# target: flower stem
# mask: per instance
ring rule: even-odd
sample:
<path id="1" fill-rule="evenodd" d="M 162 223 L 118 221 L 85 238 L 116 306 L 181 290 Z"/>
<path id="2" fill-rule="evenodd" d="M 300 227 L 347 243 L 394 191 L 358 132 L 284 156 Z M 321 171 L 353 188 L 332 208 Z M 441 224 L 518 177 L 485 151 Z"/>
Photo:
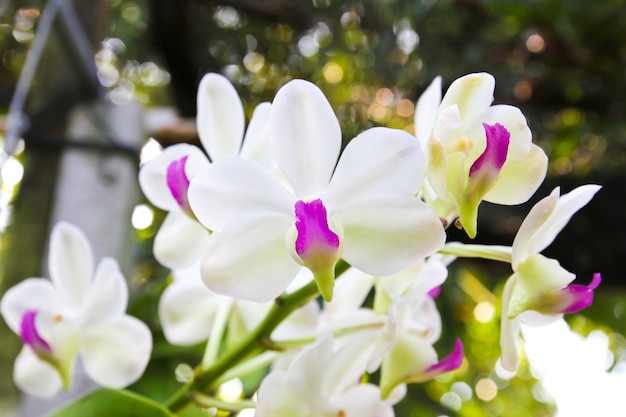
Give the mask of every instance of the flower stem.
<path id="1" fill-rule="evenodd" d="M 472 244 L 448 243 L 437 252 L 444 255 L 451 255 L 459 257 L 464 257 L 479 258 L 498 261 L 507 263 L 511 263 L 512 259 L 512 248 L 507 246 Z"/>
<path id="2" fill-rule="evenodd" d="M 227 351 L 220 357 L 205 371 L 201 364 L 196 368 L 194 379 L 181 387 L 163 404 L 174 413 L 182 411 L 194 401 L 192 392 L 206 392 L 217 385 L 216 382 L 229 370 L 252 354 L 266 349 L 262 341 L 270 339 L 273 330 L 293 311 L 319 295 L 319 291 L 316 282 L 313 281 L 300 289 L 290 294 L 284 294 L 277 298 L 274 304 L 262 322 L 238 344 Z M 336 266 L 336 277 L 340 276 L 350 266 L 343 261 L 339 261 Z"/>

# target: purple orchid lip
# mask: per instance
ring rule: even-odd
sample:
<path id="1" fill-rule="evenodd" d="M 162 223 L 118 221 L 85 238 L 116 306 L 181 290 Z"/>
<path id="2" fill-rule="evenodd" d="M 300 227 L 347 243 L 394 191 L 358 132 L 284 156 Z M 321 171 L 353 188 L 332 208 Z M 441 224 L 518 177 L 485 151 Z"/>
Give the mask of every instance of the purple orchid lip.
<path id="1" fill-rule="evenodd" d="M 166 175 L 167 185 L 173 197 L 181 208 L 187 213 L 191 213 L 191 211 L 187 196 L 187 190 L 188 192 L 190 182 L 185 171 L 185 166 L 189 155 L 185 155 L 185 156 L 177 160 L 172 161 L 168 166 Z"/>
<path id="2" fill-rule="evenodd" d="M 485 150 L 476 160 L 472 165 L 470 169 L 469 176 L 471 177 L 477 173 L 486 169 L 493 172 L 497 175 L 506 161 L 510 140 L 510 133 L 505 127 L 498 123 L 491 125 L 483 123 L 486 136 L 486 146 Z"/>
<path id="3" fill-rule="evenodd" d="M 575 313 L 590 306 L 593 302 L 594 295 L 594 291 L 601 283 L 601 273 L 594 273 L 591 283 L 587 286 L 583 285 L 571 285 L 561 290 L 569 302 L 563 310 L 562 313 Z"/>
<path id="4" fill-rule="evenodd" d="M 437 298 L 441 293 L 441 286 L 437 286 L 428 291 L 427 295 L 432 298 Z"/>
<path id="5" fill-rule="evenodd" d="M 434 376 L 444 373 L 453 371 L 459 368 L 462 364 L 464 355 L 463 346 L 461 340 L 457 338 L 453 351 L 445 358 L 431 366 L 425 372 Z"/>
<path id="6" fill-rule="evenodd" d="M 36 326 L 36 317 L 39 311 L 33 310 L 27 310 L 22 317 L 20 328 L 21 337 L 24 343 L 30 347 L 37 355 L 46 354 L 50 354 L 52 351 L 50 346 L 41 336 L 38 332 Z"/>
<path id="7" fill-rule="evenodd" d="M 339 246 L 339 237 L 329 229 L 326 210 L 320 198 L 309 202 L 298 201 L 295 206 L 297 237 L 295 244 L 297 254 L 304 260 L 311 256 L 316 256 L 316 252 L 324 248 L 336 251 Z"/>

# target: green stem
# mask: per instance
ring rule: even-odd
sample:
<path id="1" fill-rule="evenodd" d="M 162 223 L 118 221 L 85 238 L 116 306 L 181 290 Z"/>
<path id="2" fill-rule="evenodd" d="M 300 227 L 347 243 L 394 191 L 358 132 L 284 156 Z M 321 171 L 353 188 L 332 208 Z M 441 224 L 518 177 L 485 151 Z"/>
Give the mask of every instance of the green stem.
<path id="1" fill-rule="evenodd" d="M 446 244 L 443 248 L 438 251 L 438 253 L 446 255 L 451 255 L 459 257 L 479 258 L 498 261 L 508 263 L 512 263 L 512 248 L 507 246 L 492 245 L 470 244 L 450 243 L 452 244 Z"/>
<path id="2" fill-rule="evenodd" d="M 214 362 L 210 368 L 204 372 L 201 365 L 196 368 L 195 376 L 193 380 L 185 384 L 170 397 L 164 404 L 168 408 L 175 413 L 182 411 L 193 401 L 191 392 L 205 392 L 214 387 L 219 378 L 236 365 L 255 352 L 265 350 L 265 341 L 269 340 L 273 330 L 293 311 L 319 295 L 318 289 L 315 280 L 300 289 L 290 294 L 278 297 L 263 321 L 238 344 L 226 352 Z M 339 276 L 348 269 L 349 265 L 340 260 L 336 267 L 336 276 Z"/>
<path id="3" fill-rule="evenodd" d="M 232 411 L 234 412 L 244 410 L 244 409 L 255 408 L 256 404 L 254 401 L 246 400 L 242 400 L 235 403 L 228 402 L 224 401 L 197 393 L 192 393 L 191 395 L 195 403 L 199 405 L 203 408 L 207 408 L 214 407 L 221 410 Z"/>
<path id="4" fill-rule="evenodd" d="M 226 328 L 230 311 L 233 304 L 232 300 L 228 299 L 221 303 L 217 310 L 212 329 L 210 334 L 209 339 L 202 362 L 203 369 L 207 369 L 211 366 L 218 356 L 219 350 L 222 340 L 224 332 Z"/>
<path id="5" fill-rule="evenodd" d="M 236 366 L 224 373 L 221 377 L 216 380 L 215 385 L 219 386 L 224 383 L 233 379 L 242 377 L 262 368 L 270 365 L 279 354 L 277 351 L 267 351 L 250 359 Z"/>

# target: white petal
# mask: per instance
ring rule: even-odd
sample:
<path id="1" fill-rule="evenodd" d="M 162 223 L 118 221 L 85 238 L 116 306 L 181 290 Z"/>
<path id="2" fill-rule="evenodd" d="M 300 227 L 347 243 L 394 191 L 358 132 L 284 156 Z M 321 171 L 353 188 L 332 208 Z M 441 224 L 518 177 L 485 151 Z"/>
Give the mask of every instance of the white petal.
<path id="1" fill-rule="evenodd" d="M 266 216 L 284 216 L 295 217 L 295 199 L 267 170 L 253 161 L 237 158 L 218 160 L 198 174 L 191 182 L 188 196 L 192 210 L 202 224 L 211 230 L 217 231 L 234 221 L 238 222 L 247 221 L 252 218 Z"/>
<path id="2" fill-rule="evenodd" d="M 486 144 L 485 129 L 483 123 L 493 125 L 497 123 L 505 127 L 510 134 L 510 140 L 507 155 L 507 161 L 525 159 L 530 151 L 532 140 L 532 134 L 528 126 L 526 118 L 519 108 L 509 105 L 493 105 L 477 115 L 469 124 L 465 133 L 474 141 L 474 146 L 470 154 L 470 158 L 473 162 L 484 151 Z"/>
<path id="3" fill-rule="evenodd" d="M 516 371 L 519 365 L 518 341 L 520 336 L 520 328 L 519 317 L 512 320 L 508 319 L 509 305 L 515 284 L 515 278 L 509 278 L 505 285 L 502 297 L 501 330 L 500 333 L 501 361 L 502 367 L 510 371 Z"/>
<path id="4" fill-rule="evenodd" d="M 281 341 L 296 340 L 314 336 L 317 331 L 318 324 L 320 313 L 320 307 L 316 300 L 314 300 L 292 312 L 286 319 L 281 322 L 271 335 L 272 340 Z"/>
<path id="5" fill-rule="evenodd" d="M 61 303 L 50 280 L 39 278 L 29 278 L 10 288 L 3 296 L 0 302 L 0 311 L 4 319 L 11 330 L 20 336 L 21 332 L 20 327 L 24 313 L 29 310 L 35 310 L 48 317 L 53 317 L 62 312 Z"/>
<path id="6" fill-rule="evenodd" d="M 28 346 L 24 346 L 16 359 L 13 372 L 13 377 L 16 384 L 19 389 L 30 395 L 42 398 L 51 398 L 62 389 L 63 383 L 58 371 L 49 364 L 39 359 Z"/>
<path id="7" fill-rule="evenodd" d="M 343 411 L 346 417 L 394 417 L 394 412 L 391 404 L 381 399 L 380 389 L 376 386 L 371 384 L 364 384 L 360 385 L 356 385 L 338 398 L 333 403 L 334 406 Z"/>
<path id="8" fill-rule="evenodd" d="M 495 87 L 495 80 L 493 76 L 487 73 L 474 73 L 459 78 L 452 83 L 446 92 L 441 102 L 440 108 L 444 109 L 452 105 L 457 105 L 460 111 L 464 124 L 472 120 L 475 116 L 489 107 L 493 100 L 493 95 Z"/>
<path id="9" fill-rule="evenodd" d="M 66 222 L 58 222 L 51 232 L 48 268 L 57 293 L 63 305 L 71 309 L 79 310 L 83 305 L 93 275 L 94 267 L 93 255 L 90 244 L 83 232 L 75 226 Z"/>
<path id="10" fill-rule="evenodd" d="M 513 268 L 515 269 L 520 262 L 534 254 L 539 253 L 551 243 L 565 226 L 576 212 L 586 205 L 601 187 L 597 185 L 584 185 L 559 198 L 559 187 L 555 188 L 551 194 L 537 203 L 531 210 L 522 224 L 513 243 Z"/>
<path id="11" fill-rule="evenodd" d="M 351 141 L 347 146 L 340 159 L 330 184 L 322 196 L 323 201 L 331 210 L 350 205 L 359 205 L 360 201 L 370 199 L 373 195 L 392 198 L 398 196 L 415 195 L 421 187 L 424 176 L 424 157 L 423 152 L 416 140 L 406 132 L 395 129 L 381 128 L 372 128 L 362 133 Z"/>
<path id="12" fill-rule="evenodd" d="M 159 317 L 166 339 L 174 345 L 191 345 L 208 340 L 216 313 L 221 301 L 226 298 L 210 291 L 203 283 L 198 275 L 197 279 L 180 279 L 175 281 L 166 288 L 159 301 Z"/>
<path id="13" fill-rule="evenodd" d="M 270 102 L 265 102 L 259 104 L 255 109 L 250 120 L 244 139 L 240 155 L 241 157 L 254 160 L 260 163 L 267 168 L 271 168 L 274 162 L 270 149 L 270 143 L 268 129 L 271 106 Z"/>
<path id="14" fill-rule="evenodd" d="M 195 176 L 199 170 L 208 165 L 209 161 L 205 155 L 198 147 L 187 144 L 176 144 L 165 149 L 159 156 L 142 166 L 139 172 L 139 184 L 144 194 L 152 204 L 161 209 L 169 211 L 179 208 L 178 204 L 174 198 L 167 184 L 167 171 L 170 164 L 174 161 L 182 158 L 188 156 L 185 166 L 185 173 L 189 180 Z"/>
<path id="15" fill-rule="evenodd" d="M 124 277 L 121 272 L 117 261 L 111 258 L 103 258 L 98 266 L 91 286 L 85 302 L 85 308 L 82 319 L 84 323 L 95 323 L 104 320 L 116 318 L 123 315 L 126 309 L 128 301 L 128 287 Z"/>
<path id="16" fill-rule="evenodd" d="M 210 237 L 210 233 L 206 228 L 196 221 L 192 219 L 181 210 L 173 210 L 167 215 L 155 237 L 153 249 L 154 255 L 158 262 L 166 267 L 175 269 L 187 267 L 198 261 L 206 250 Z"/>
<path id="17" fill-rule="evenodd" d="M 537 232 L 533 237 L 531 251 L 535 253 L 540 252 L 550 244 L 567 224 L 573 215 L 588 203 L 599 190 L 602 187 L 598 185 L 583 185 L 560 197 L 554 210 L 548 219 Z"/>
<path id="18" fill-rule="evenodd" d="M 202 261 L 202 277 L 207 286 L 215 292 L 241 299 L 260 302 L 270 301 L 282 293 L 300 270 L 300 266 L 292 259 L 285 246 L 285 233 L 294 220 L 284 217 L 259 217 L 247 222 L 235 222 L 223 230 L 212 235 L 207 252 Z"/>
<path id="19" fill-rule="evenodd" d="M 310 409 L 310 404 L 307 398 L 303 398 L 302 392 L 295 390 L 293 385 L 288 377 L 287 372 L 281 371 L 274 371 L 264 378 L 258 392 L 258 401 L 254 417 L 307 417 Z"/>
<path id="20" fill-rule="evenodd" d="M 114 388 L 123 388 L 136 381 L 142 374 L 149 360 L 152 348 L 152 338 L 150 330 L 142 321 L 130 316 L 123 316 L 116 320 L 102 323 L 88 327 L 85 331 L 83 341 L 80 352 L 86 372 L 94 381 L 103 386 Z"/>
<path id="21" fill-rule="evenodd" d="M 440 76 L 437 76 L 419 98 L 416 105 L 414 121 L 416 136 L 421 145 L 425 147 L 431 135 L 437 119 L 437 114 L 442 96 L 442 80 Z"/>
<path id="22" fill-rule="evenodd" d="M 521 160 L 507 160 L 503 166 L 499 176 L 493 188 L 485 195 L 484 200 L 498 204 L 509 205 L 521 204 L 527 201 L 537 190 L 545 178 L 547 172 L 548 162 L 548 158 L 543 150 L 536 145 L 532 144 L 529 152 L 525 158 Z"/>
<path id="23" fill-rule="evenodd" d="M 243 106 L 237 92 L 229 80 L 220 74 L 210 73 L 204 76 L 199 84 L 197 96 L 197 126 L 200 139 L 205 149 L 213 161 L 223 157 L 233 157 L 239 154 L 244 131 L 245 123 Z"/>
<path id="24" fill-rule="evenodd" d="M 278 91 L 274 100 L 270 117 L 269 132 L 273 151 L 278 165 L 301 199 L 319 195 L 329 182 L 341 148 L 341 132 L 339 122 L 326 98 L 319 88 L 310 82 L 299 80 L 295 80 L 288 83 Z"/>
<path id="25" fill-rule="evenodd" d="M 344 234 L 344 249 L 343 258 L 353 266 L 367 273 L 378 276 L 395 273 L 424 257 L 431 255 L 442 247 L 445 241 L 445 233 L 439 218 L 426 204 L 413 197 L 397 198 L 392 199 L 383 197 L 363 201 L 357 206 L 343 208 L 333 213 L 334 217 L 343 228 Z"/>

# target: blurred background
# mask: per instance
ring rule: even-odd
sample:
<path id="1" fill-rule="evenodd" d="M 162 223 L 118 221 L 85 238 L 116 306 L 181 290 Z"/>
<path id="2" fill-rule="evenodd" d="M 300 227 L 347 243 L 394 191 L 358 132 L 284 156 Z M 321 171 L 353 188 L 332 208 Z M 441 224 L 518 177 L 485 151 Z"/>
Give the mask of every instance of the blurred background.
<path id="1" fill-rule="evenodd" d="M 466 73 L 486 71 L 496 76 L 495 102 L 517 105 L 527 117 L 536 141 L 550 157 L 548 177 L 531 202 L 514 208 L 482 204 L 477 243 L 509 244 L 530 206 L 559 185 L 563 193 L 588 182 L 604 186 L 544 253 L 558 260 L 586 285 L 594 272 L 602 272 L 603 282 L 592 307 L 566 320 L 575 334 L 552 332 L 527 338 L 545 342 L 553 335 L 554 361 L 529 354 L 515 378 L 498 369 L 499 297 L 510 267 L 493 263 L 458 261 L 438 300 L 444 320 L 444 336 L 437 347 L 444 355 L 458 335 L 466 346 L 466 361 L 459 371 L 428 383 L 410 387 L 410 395 L 397 406 L 397 416 L 530 416 L 623 415 L 626 404 L 619 395 L 602 399 L 593 389 L 626 393 L 626 283 L 620 266 L 626 255 L 626 9 L 621 0 L 523 0 L 512 2 L 496 0 L 262 0 L 182 0 L 0 1 L 0 140 L 2 144 L 0 206 L 0 295 L 25 277 L 45 275 L 46 245 L 52 223 L 63 218 L 87 228 L 97 256 L 110 255 L 119 259 L 132 285 L 132 313 L 148 323 L 156 333 L 153 365 L 133 389 L 161 400 L 176 388 L 175 370 L 182 363 L 194 364 L 203 347 L 174 348 L 164 343 L 156 315 L 158 296 L 168 282 L 168 273 L 151 258 L 152 239 L 164 215 L 142 199 L 135 180 L 139 165 L 173 142 L 198 142 L 195 126 L 196 87 L 204 72 L 220 72 L 230 79 L 240 93 L 248 116 L 258 103 L 271 100 L 279 87 L 295 77 L 311 80 L 325 92 L 342 125 L 345 143 L 364 129 L 379 125 L 413 131 L 414 103 L 436 75 L 442 75 L 444 87 Z M 11 378 L 12 363 L 22 344 L 2 323 L 0 327 L 0 414 L 15 407 L 19 397 Z M 545 367 L 559 359 L 570 382 L 561 381 Z M 609 389 L 591 379 L 592 375 L 612 381 Z M 465 240 L 463 234 L 450 228 L 450 240 Z M 586 368 L 584 357 L 596 357 L 597 367 Z M 580 400 L 595 407 L 586 412 Z M 198 409 L 195 415 L 212 415 Z"/>

